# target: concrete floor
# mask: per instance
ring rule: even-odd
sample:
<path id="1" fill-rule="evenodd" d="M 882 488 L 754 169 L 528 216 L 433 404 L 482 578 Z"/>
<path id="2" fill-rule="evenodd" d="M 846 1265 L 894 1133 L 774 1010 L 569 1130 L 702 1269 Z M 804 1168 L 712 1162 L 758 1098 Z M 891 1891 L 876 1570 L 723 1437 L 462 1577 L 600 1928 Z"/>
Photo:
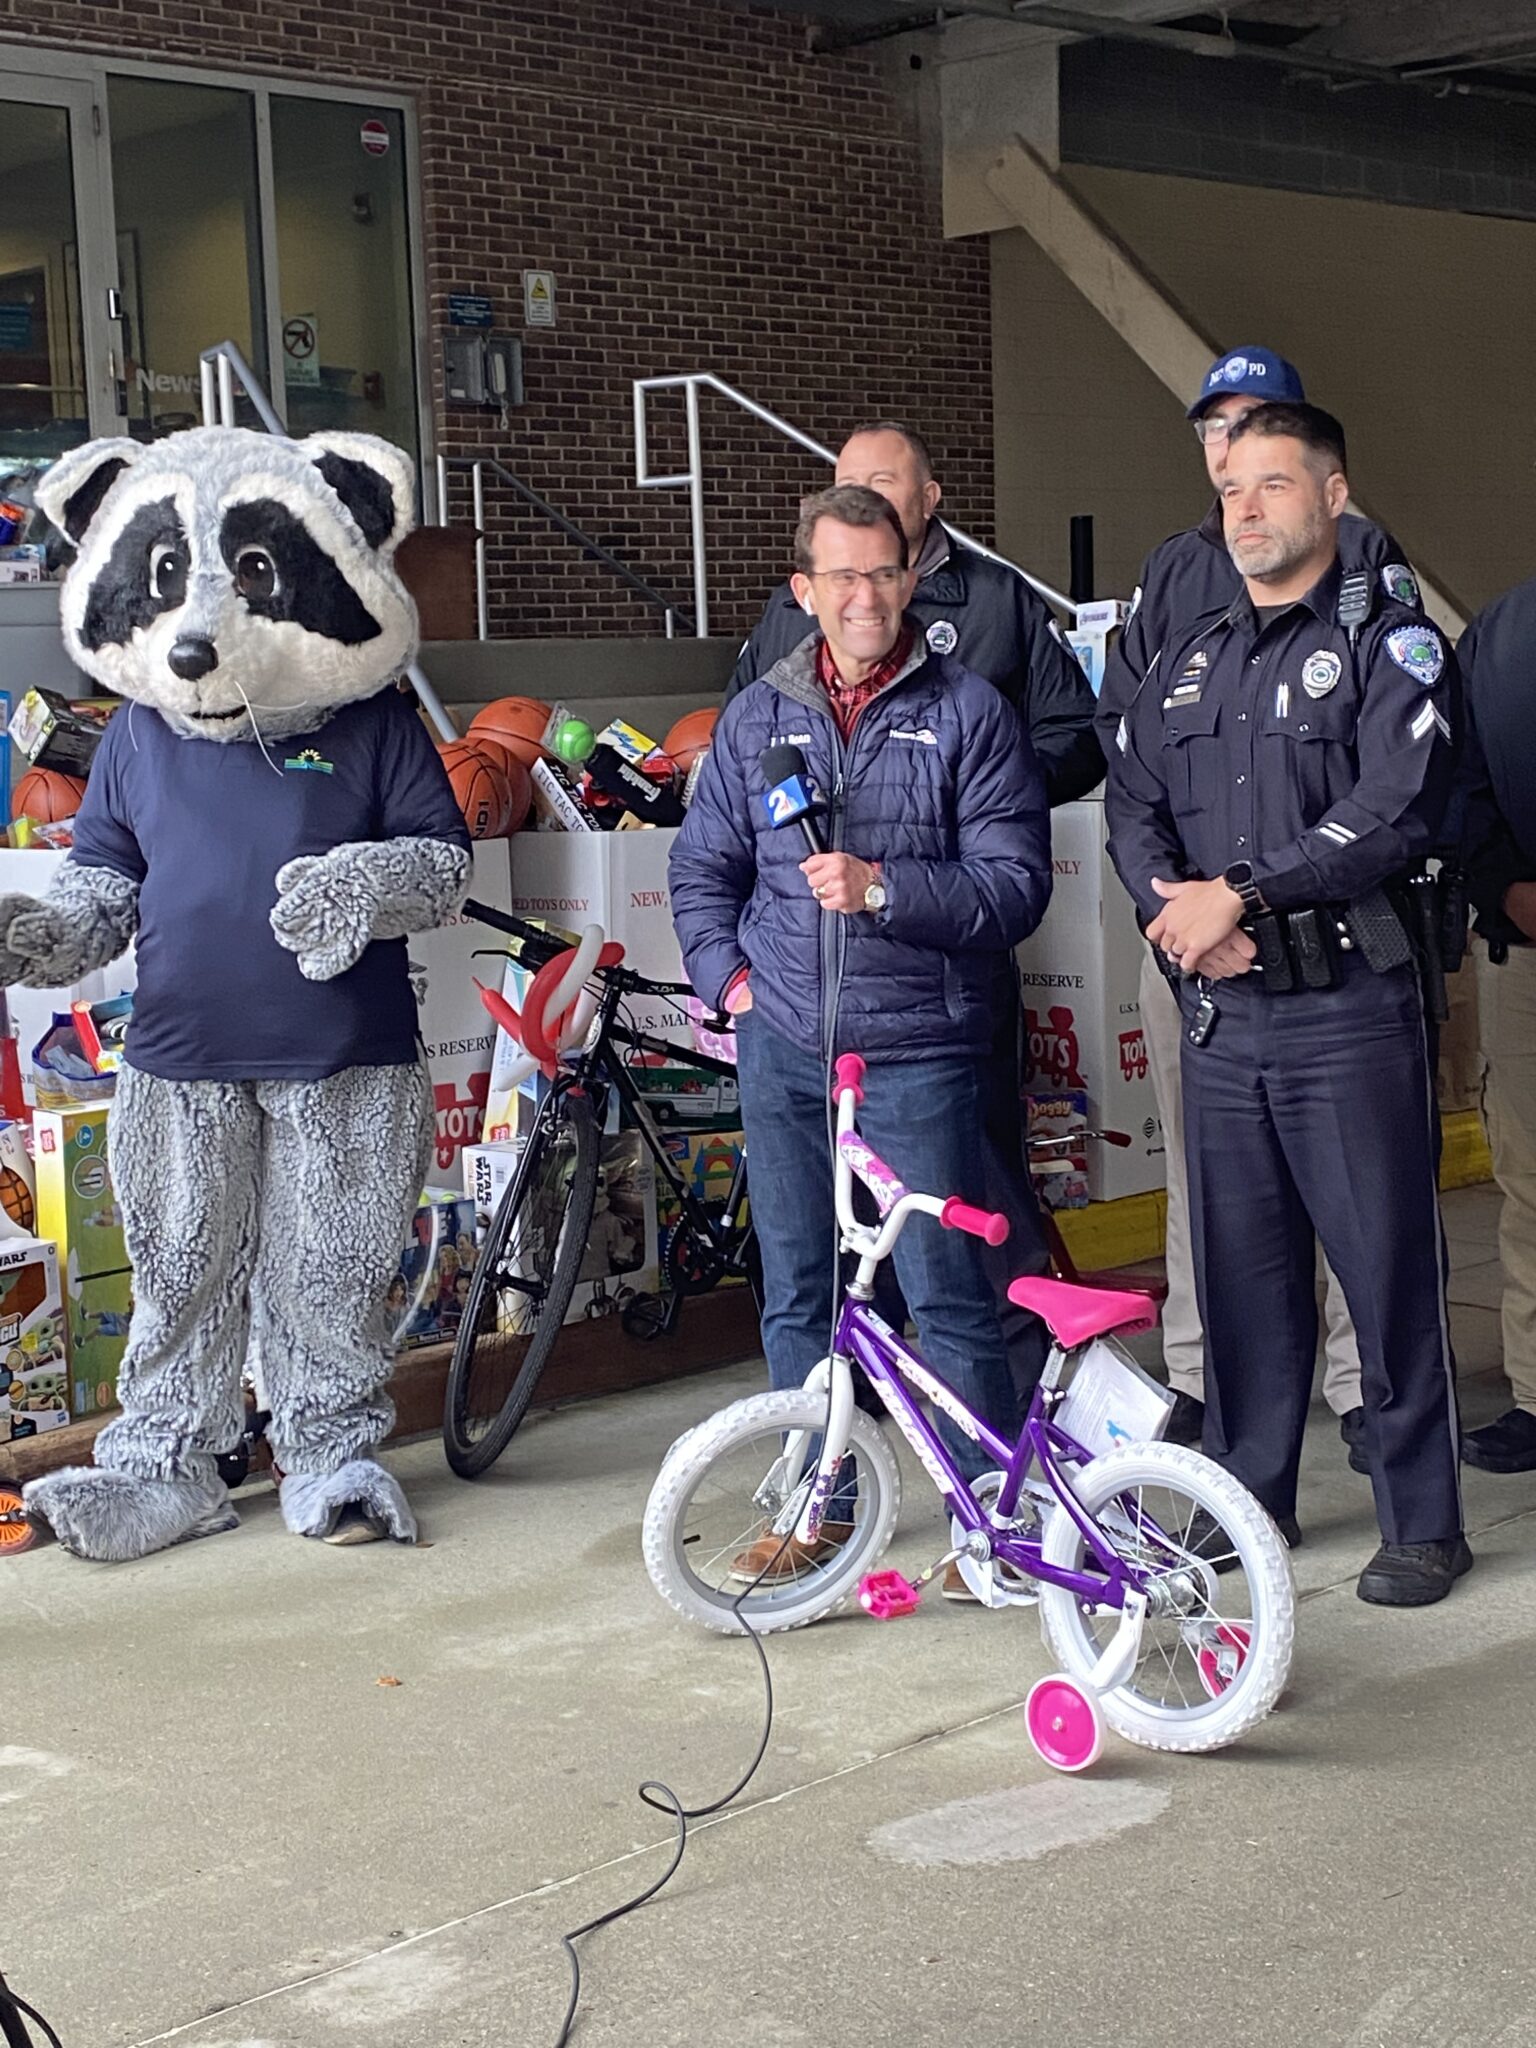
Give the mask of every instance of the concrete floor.
<path id="1" fill-rule="evenodd" d="M 749 1645 L 690 1631 L 652 1594 L 638 1558 L 638 1517 L 661 1455 L 683 1426 L 758 1379 L 741 1369 L 536 1419 L 487 1481 L 456 1483 L 433 1443 L 398 1454 L 431 1545 L 335 1552 L 285 1535 L 269 1491 L 245 1495 L 241 1531 L 127 1567 L 91 1568 L 48 1548 L 0 1566 L 0 1968 L 50 2016 L 66 2048 L 325 2048 L 366 2041 L 384 2048 L 544 2048 L 556 2038 L 567 1990 L 558 1934 L 614 1904 L 664 1867 L 668 1825 L 634 1798 L 641 1778 L 667 1776 L 690 1801 L 724 1791 L 752 1753 L 761 1683 Z M 1181 1760 L 1111 1742 L 1088 1779 L 1054 1777 L 1027 1746 L 1016 1703 L 1049 1664 L 1033 1618 L 928 1603 L 900 1624 L 841 1619 L 770 1643 L 778 1711 L 774 1744 L 744 1806 L 702 1830 L 662 1900 L 583 1945 L 588 1988 L 575 2040 L 643 2048 L 885 2042 L 946 2048 L 971 2036 L 1072 2048 L 1219 2041 L 1277 2048 L 1523 2048 L 1536 2042 L 1536 1963 L 1529 1935 L 1536 1769 L 1536 1478 L 1467 1477 L 1476 1573 L 1440 1608 L 1383 1614 L 1354 1599 L 1354 1575 L 1375 1544 L 1369 1497 L 1319 1407 L 1304 1480 L 1297 1659 L 1282 1709 L 1234 1750 Z M 1500 1410 L 1494 1194 L 1477 1188 L 1448 1198 L 1456 1336 L 1471 1424 Z M 892 1561 L 917 1570 L 943 1547 L 932 1494 L 911 1482 Z"/>

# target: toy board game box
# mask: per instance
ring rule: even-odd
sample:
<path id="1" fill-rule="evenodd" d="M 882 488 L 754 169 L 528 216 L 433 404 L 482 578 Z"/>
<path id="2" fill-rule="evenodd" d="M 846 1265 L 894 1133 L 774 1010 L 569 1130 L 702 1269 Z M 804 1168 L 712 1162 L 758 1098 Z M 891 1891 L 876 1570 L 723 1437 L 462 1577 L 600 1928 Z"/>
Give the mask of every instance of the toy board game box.
<path id="1" fill-rule="evenodd" d="M 37 1435 L 69 1422 L 69 1383 L 57 1251 L 45 1240 L 6 1239 L 0 1246 L 0 1443 Z"/>
<path id="2" fill-rule="evenodd" d="M 477 1255 L 473 1202 L 451 1189 L 429 1188 L 424 1191 L 413 1218 L 411 1234 L 386 1297 L 387 1324 L 397 1345 L 410 1346 L 453 1341 L 462 1320 Z"/>
<path id="3" fill-rule="evenodd" d="M 593 1319 L 625 1307 L 631 1293 L 654 1293 L 658 1283 L 656 1178 L 654 1164 L 639 1132 L 621 1132 L 601 1137 L 595 1210 L 586 1248 L 566 1322 Z M 525 1140 L 513 1140 L 465 1150 L 465 1185 L 474 1205 L 477 1236 L 483 1237 L 505 1189 L 515 1173 Z M 537 1212 L 544 1204 L 530 1203 L 525 1233 L 537 1229 Z M 551 1216 L 564 1213 L 555 1198 L 560 1191 L 551 1183 L 548 1206 Z M 568 1172 L 568 1164 L 552 1159 L 551 1173 Z M 516 1238 L 510 1252 L 514 1272 L 520 1248 Z M 532 1237 L 525 1234 L 523 1241 L 532 1256 Z M 516 1304 L 508 1293 L 508 1310 Z"/>

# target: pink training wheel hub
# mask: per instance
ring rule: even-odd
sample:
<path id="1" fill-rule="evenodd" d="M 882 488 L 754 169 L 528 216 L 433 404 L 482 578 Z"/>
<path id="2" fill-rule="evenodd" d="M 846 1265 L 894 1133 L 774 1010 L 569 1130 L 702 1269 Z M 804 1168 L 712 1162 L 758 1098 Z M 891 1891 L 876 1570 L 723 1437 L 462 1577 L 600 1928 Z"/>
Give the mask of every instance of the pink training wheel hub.
<path id="1" fill-rule="evenodd" d="M 897 1570 L 883 1570 L 867 1574 L 860 1581 L 858 1596 L 860 1606 L 876 1620 L 885 1620 L 914 1612 L 920 1603 L 919 1589 Z"/>
<path id="2" fill-rule="evenodd" d="M 1203 1687 L 1212 1699 L 1219 1698 L 1240 1675 L 1251 1647 L 1251 1635 L 1248 1629 L 1236 1624 L 1220 1623 L 1206 1637 L 1196 1654 L 1196 1664 Z"/>
<path id="3" fill-rule="evenodd" d="M 1089 1769 L 1101 1755 L 1105 1727 L 1096 1698 L 1077 1681 L 1059 1672 L 1037 1681 L 1027 1697 L 1024 1709 L 1027 1733 L 1038 1754 L 1050 1767 L 1069 1774 Z"/>

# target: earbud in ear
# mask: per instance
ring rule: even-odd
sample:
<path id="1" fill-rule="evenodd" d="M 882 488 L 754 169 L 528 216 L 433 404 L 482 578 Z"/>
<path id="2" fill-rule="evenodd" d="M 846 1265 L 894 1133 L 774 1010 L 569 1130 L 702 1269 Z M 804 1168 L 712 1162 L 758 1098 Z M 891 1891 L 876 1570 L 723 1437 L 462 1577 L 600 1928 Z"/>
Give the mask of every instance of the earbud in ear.
<path id="1" fill-rule="evenodd" d="M 807 615 L 814 615 L 814 607 L 811 600 L 807 599 L 802 602 L 802 608 Z"/>

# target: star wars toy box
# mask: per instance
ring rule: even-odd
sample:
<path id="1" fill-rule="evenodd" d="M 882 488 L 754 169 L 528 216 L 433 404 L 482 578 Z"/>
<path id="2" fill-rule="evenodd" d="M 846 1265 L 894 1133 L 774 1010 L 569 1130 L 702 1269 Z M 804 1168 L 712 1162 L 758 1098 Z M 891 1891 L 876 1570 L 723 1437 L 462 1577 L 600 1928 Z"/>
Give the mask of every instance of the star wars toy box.
<path id="1" fill-rule="evenodd" d="M 594 1215 L 566 1323 L 594 1319 L 625 1308 L 632 1294 L 654 1293 L 658 1285 L 657 1185 L 654 1164 L 638 1131 L 625 1131 L 601 1136 Z M 505 1190 L 516 1171 L 525 1140 L 517 1139 L 469 1148 L 465 1154 L 465 1189 L 473 1204 L 477 1237 L 482 1240 Z M 524 1246 L 514 1239 L 510 1262 L 513 1272 Z M 510 1290 L 506 1299 L 509 1312 L 516 1306 Z M 533 1256 L 532 1239 L 526 1239 L 527 1256 Z M 543 1204 L 530 1204 L 531 1215 Z"/>
<path id="2" fill-rule="evenodd" d="M 57 1252 L 52 1244 L 40 1239 L 8 1238 L 0 1242 L 0 1444 L 38 1435 L 70 1421 L 69 1378 Z"/>
<path id="3" fill-rule="evenodd" d="M 411 1233 L 386 1297 L 387 1322 L 395 1343 L 407 1347 L 454 1341 L 462 1321 L 477 1255 L 473 1203 L 453 1189 L 430 1187 L 424 1190 L 413 1217 Z"/>
<path id="4" fill-rule="evenodd" d="M 80 1420 L 115 1406 L 118 1369 L 127 1338 L 131 1279 L 120 1210 L 111 1179 L 107 1140 L 108 1105 L 93 1103 L 57 1110 L 39 1109 L 34 1119 L 34 1169 L 36 1175 L 38 1234 L 56 1244 L 70 1341 L 72 1406 Z"/>

